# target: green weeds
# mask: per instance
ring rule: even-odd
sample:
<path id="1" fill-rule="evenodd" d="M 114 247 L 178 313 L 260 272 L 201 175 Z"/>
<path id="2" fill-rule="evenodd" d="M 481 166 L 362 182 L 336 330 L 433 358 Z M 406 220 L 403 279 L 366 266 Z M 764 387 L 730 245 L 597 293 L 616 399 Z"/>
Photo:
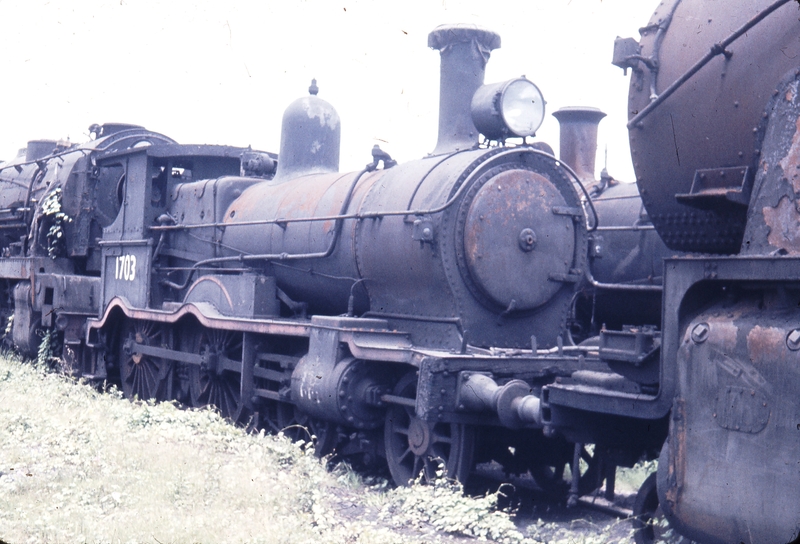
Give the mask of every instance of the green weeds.
<path id="1" fill-rule="evenodd" d="M 127 402 L 117 390 L 107 395 L 49 370 L 47 365 L 25 364 L 14 358 L 0 358 L 0 488 L 0 540 L 9 542 L 112 543 L 284 543 L 288 544 L 351 543 L 452 542 L 451 534 L 493 537 L 514 534 L 509 515 L 496 511 L 493 498 L 467 499 L 453 483 L 388 491 L 385 480 L 364 480 L 344 466 L 329 472 L 314 455 L 312 443 L 297 444 L 280 435 L 249 434 L 228 424 L 213 410 L 185 410 L 169 403 Z"/>
<path id="2" fill-rule="evenodd" d="M 391 490 L 384 479 L 362 477 L 344 464 L 325 471 L 326 460 L 316 459 L 312 442 L 294 443 L 282 435 L 249 434 L 227 423 L 212 409 L 188 410 L 169 403 L 129 402 L 113 387 L 107 394 L 51 371 L 52 365 L 24 364 L 18 359 L 0 357 L 0 541 L 19 543 L 177 543 L 378 544 L 482 541 L 520 543 L 592 544 L 602 542 L 632 543 L 629 529 L 598 527 L 577 533 L 558 525 L 539 521 L 520 531 L 512 521 L 512 514 L 497 508 L 502 491 L 479 498 L 465 496 L 459 484 L 442 478 L 431 484 Z"/>

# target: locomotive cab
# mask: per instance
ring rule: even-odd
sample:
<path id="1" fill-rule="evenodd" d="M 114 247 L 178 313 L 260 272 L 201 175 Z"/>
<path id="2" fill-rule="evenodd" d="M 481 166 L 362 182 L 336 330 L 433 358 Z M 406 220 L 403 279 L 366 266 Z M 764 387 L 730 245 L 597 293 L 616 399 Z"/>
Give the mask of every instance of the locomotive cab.
<path id="1" fill-rule="evenodd" d="M 136 307 L 159 307 L 166 301 L 176 301 L 174 291 L 161 287 L 162 282 L 182 282 L 186 276 L 186 269 L 196 262 L 217 256 L 223 215 L 229 203 L 259 179 L 240 177 L 242 155 L 248 150 L 225 146 L 201 146 L 173 144 L 135 148 L 96 159 L 98 177 L 116 180 L 117 212 L 113 221 L 104 226 L 102 239 L 104 280 L 102 302 L 105 307 L 114 296 L 124 296 Z M 178 222 L 190 226 L 191 234 L 176 233 L 168 228 Z M 162 271 L 153 276 L 152 267 L 155 260 Z"/>

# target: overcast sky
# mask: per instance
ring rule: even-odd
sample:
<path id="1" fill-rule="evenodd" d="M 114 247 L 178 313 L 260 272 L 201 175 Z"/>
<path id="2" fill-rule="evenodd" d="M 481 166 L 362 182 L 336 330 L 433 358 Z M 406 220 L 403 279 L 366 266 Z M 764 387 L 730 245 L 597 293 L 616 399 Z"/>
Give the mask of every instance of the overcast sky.
<path id="1" fill-rule="evenodd" d="M 87 127 L 93 123 L 129 121 L 163 133 L 182 143 L 208 143 L 246 146 L 278 152 L 282 111 L 291 101 L 306 94 L 311 78 L 317 78 L 321 97 L 332 103 L 342 119 L 342 171 L 357 169 L 369 162 L 371 146 L 377 143 L 401 162 L 421 157 L 434 149 L 437 133 L 439 53 L 427 47 L 427 33 L 441 23 L 474 23 L 500 33 L 503 47 L 493 52 L 486 71 L 487 84 L 525 75 L 539 86 L 547 102 L 547 117 L 537 137 L 558 148 L 558 123 L 549 113 L 567 105 L 597 106 L 609 115 L 601 122 L 598 171 L 607 145 L 609 170 L 617 178 L 633 180 L 625 126 L 628 78 L 610 63 L 615 35 L 639 37 L 638 28 L 645 25 L 658 2 L 646 0 L 534 0 L 506 1 L 406 0 L 399 2 L 356 0 L 207 1 L 167 0 L 0 0 L 0 58 L 3 112 L 0 133 L 0 158 L 9 159 L 30 139 L 69 138 L 75 143 L 88 139 Z"/>

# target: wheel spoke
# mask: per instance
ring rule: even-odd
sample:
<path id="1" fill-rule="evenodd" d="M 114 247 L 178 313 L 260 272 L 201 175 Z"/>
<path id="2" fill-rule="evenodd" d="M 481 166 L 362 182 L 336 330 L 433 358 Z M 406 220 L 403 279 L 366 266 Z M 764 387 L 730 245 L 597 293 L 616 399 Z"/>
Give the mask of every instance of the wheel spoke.
<path id="1" fill-rule="evenodd" d="M 215 368 L 207 369 L 194 365 L 190 370 L 190 379 L 189 388 L 192 405 L 196 407 L 200 407 L 211 404 L 215 406 L 223 417 L 235 420 L 241 416 L 240 389 L 239 374 L 228 370 Z M 242 341 L 239 334 L 228 331 L 205 329 L 196 337 L 194 352 L 234 361 L 241 361 L 241 351 Z"/>
<path id="2" fill-rule="evenodd" d="M 143 379 L 148 391 L 155 391 L 157 386 L 158 382 L 157 378 L 159 373 L 155 365 L 148 360 L 144 363 L 143 372 Z"/>
<path id="3" fill-rule="evenodd" d="M 405 459 L 408 455 L 412 453 L 412 451 L 410 447 L 409 447 L 405 449 L 405 450 L 397 459 L 399 463 L 403 463 Z"/>
<path id="4" fill-rule="evenodd" d="M 395 427 L 393 430 L 395 434 L 403 436 L 408 436 L 409 432 L 409 428 L 407 427 Z"/>
<path id="5" fill-rule="evenodd" d="M 130 353 L 130 348 L 126 348 L 126 344 L 132 342 L 147 346 L 172 347 L 171 340 L 172 336 L 164 326 L 146 321 L 132 321 L 126 320 L 122 325 L 119 344 L 119 361 L 120 375 L 123 393 L 129 398 L 164 400 L 168 399 L 171 393 L 170 388 L 172 377 L 173 365 L 168 361 L 140 354 Z"/>

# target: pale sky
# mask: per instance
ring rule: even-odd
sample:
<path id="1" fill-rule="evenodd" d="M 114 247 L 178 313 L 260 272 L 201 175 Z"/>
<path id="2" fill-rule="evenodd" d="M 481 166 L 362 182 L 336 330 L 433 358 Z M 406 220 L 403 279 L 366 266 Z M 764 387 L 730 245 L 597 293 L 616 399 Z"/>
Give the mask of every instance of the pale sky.
<path id="1" fill-rule="evenodd" d="M 503 47 L 493 52 L 486 71 L 487 84 L 525 75 L 539 86 L 547 102 L 547 116 L 536 137 L 558 149 L 558 122 L 549 114 L 563 106 L 597 106 L 609 115 L 600 123 L 598 171 L 607 145 L 609 170 L 618 179 L 633 180 L 625 128 L 628 78 L 610 64 L 615 36 L 639 38 L 638 29 L 647 23 L 658 2 L 654 0 L 406 0 L 402 2 L 359 0 L 254 0 L 225 2 L 208 0 L 0 0 L 0 58 L 3 112 L 0 134 L 0 158 L 9 159 L 30 139 L 69 138 L 74 142 L 86 141 L 91 123 L 126 122 L 143 125 L 185 143 L 238 145 L 278 152 L 282 112 L 291 101 L 306 94 L 311 78 L 318 79 L 319 94 L 336 108 L 342 121 L 341 171 L 358 169 L 371 160 L 370 149 L 375 142 L 401 162 L 421 157 L 433 150 L 437 136 L 439 53 L 427 47 L 427 34 L 440 23 L 473 23 L 500 33 Z"/>

